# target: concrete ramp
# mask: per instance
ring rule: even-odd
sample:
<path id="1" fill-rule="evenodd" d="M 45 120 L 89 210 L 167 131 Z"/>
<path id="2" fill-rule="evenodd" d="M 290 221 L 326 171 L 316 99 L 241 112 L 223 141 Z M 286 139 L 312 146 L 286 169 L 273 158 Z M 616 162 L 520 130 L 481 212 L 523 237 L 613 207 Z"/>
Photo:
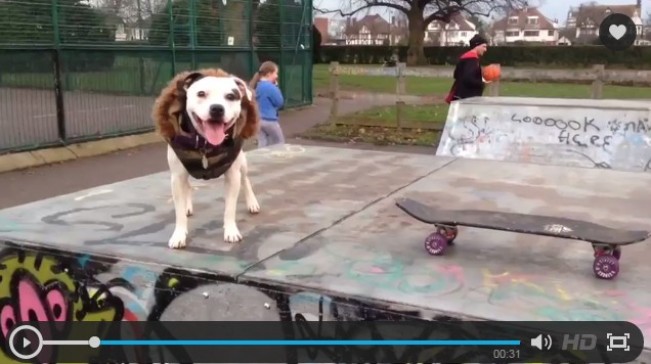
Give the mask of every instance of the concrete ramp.
<path id="1" fill-rule="evenodd" d="M 451 105 L 437 155 L 564 166 L 611 169 L 626 171 L 643 172 L 651 170 L 651 125 L 649 121 L 651 102 L 645 101 L 495 97 L 479 97 L 455 102 Z"/>
<path id="2" fill-rule="evenodd" d="M 418 320 L 573 321 L 630 321 L 645 333 L 645 356 L 636 362 L 651 363 L 651 292 L 647 278 L 651 275 L 651 244 L 641 243 L 623 247 L 619 277 L 611 281 L 595 279 L 592 269 L 593 251 L 589 243 L 462 227 L 457 239 L 443 257 L 428 256 L 422 243 L 433 228 L 410 217 L 395 205 L 395 198 L 412 197 L 426 203 L 461 209 L 474 208 L 585 219 L 617 228 L 638 229 L 651 227 L 650 173 L 631 178 L 626 172 L 440 157 L 413 154 L 288 145 L 252 151 L 248 155 L 252 183 L 261 205 L 260 215 L 249 215 L 241 195 L 236 218 L 245 240 L 237 244 L 223 243 L 223 181 L 193 181 L 194 214 L 189 221 L 189 246 L 183 250 L 170 250 L 166 244 L 175 226 L 168 172 L 164 172 L 2 210 L 0 218 L 0 312 L 46 306 L 53 286 L 63 292 L 58 302 L 76 310 L 54 311 L 46 319 L 65 321 L 83 320 L 166 321 L 289 321 L 302 319 L 331 321 Z M 0 363 L 15 363 L 7 354 L 0 346 Z M 163 362 L 187 362 L 174 357 Z M 18 291 L 21 282 L 31 290 Z M 449 362 L 469 362 L 461 358 Z"/>

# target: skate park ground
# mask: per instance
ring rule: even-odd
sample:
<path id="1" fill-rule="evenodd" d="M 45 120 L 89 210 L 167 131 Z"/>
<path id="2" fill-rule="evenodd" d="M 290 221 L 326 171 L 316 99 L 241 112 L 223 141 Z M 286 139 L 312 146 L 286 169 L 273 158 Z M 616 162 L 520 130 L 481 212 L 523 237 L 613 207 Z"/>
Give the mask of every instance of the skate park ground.
<path id="1" fill-rule="evenodd" d="M 488 320 L 626 320 L 637 324 L 648 338 L 651 333 L 651 294 L 645 279 L 651 274 L 649 245 L 641 243 L 623 247 L 621 274 L 613 281 L 596 280 L 592 271 L 593 254 L 590 243 L 462 227 L 454 246 L 444 256 L 432 257 L 424 251 L 423 240 L 433 229 L 407 216 L 394 205 L 395 198 L 407 196 L 437 205 L 564 216 L 633 229 L 649 225 L 648 207 L 651 199 L 647 191 L 651 178 L 648 174 L 563 167 L 314 146 L 287 145 L 250 151 L 251 177 L 263 211 L 258 215 L 248 215 L 241 201 L 237 221 L 245 239 L 240 244 L 224 244 L 221 231 L 222 181 L 194 182 L 194 216 L 190 218 L 190 241 L 187 250 L 169 250 L 166 243 L 173 229 L 174 217 L 167 172 L 159 173 L 0 210 L 2 240 L 26 245 L 35 254 L 43 249 L 73 252 L 79 262 L 110 260 L 110 266 L 102 268 L 99 281 L 120 277 L 131 281 L 136 293 L 122 299 L 146 302 L 124 304 L 143 320 L 156 302 L 135 298 L 147 293 L 146 280 L 154 280 L 169 269 L 179 269 L 212 280 L 211 309 L 190 309 L 208 304 L 202 290 L 190 290 L 166 306 L 164 315 L 190 320 L 218 320 L 226 316 L 247 319 L 268 319 L 277 308 L 268 309 L 269 291 L 291 292 L 291 312 L 318 315 L 317 301 L 323 297 L 333 301 L 361 302 L 378 311 L 405 312 L 427 320 L 443 317 Z M 57 259 L 57 253 L 47 253 L 50 259 Z"/>
<path id="2" fill-rule="evenodd" d="M 470 208 L 560 216 L 602 223 L 615 228 L 643 229 L 650 225 L 648 188 L 651 174 L 618 170 L 618 158 L 609 159 L 612 169 L 591 168 L 597 157 L 606 157 L 602 148 L 587 151 L 588 158 L 568 159 L 573 165 L 556 165 L 568 158 L 548 161 L 490 160 L 499 152 L 510 150 L 508 137 L 486 149 L 486 138 L 442 140 L 442 145 L 460 155 L 428 155 L 303 145 L 287 145 L 250 151 L 251 178 L 263 211 L 258 215 L 248 215 L 241 197 L 238 209 L 238 224 L 245 240 L 232 246 L 223 242 L 221 223 L 223 212 L 223 181 L 194 181 L 194 216 L 190 218 L 190 240 L 188 249 L 177 251 L 166 248 L 175 223 L 167 172 L 155 173 L 0 210 L 0 237 L 6 246 L 19 243 L 24 262 L 75 262 L 68 278 L 94 289 L 103 286 L 126 307 L 119 319 L 224 320 L 275 320 L 287 312 L 331 320 L 345 317 L 359 320 L 400 316 L 430 320 L 457 318 L 467 320 L 573 320 L 628 320 L 639 326 L 647 339 L 651 334 L 651 297 L 646 280 L 650 273 L 651 250 L 646 242 L 623 247 L 620 275 L 611 282 L 594 278 L 592 246 L 584 242 L 462 227 L 454 246 L 441 257 L 428 256 L 422 242 L 433 228 L 411 218 L 394 205 L 395 198 L 412 197 L 431 204 L 458 209 Z M 445 124 L 450 136 L 458 128 L 479 137 L 489 126 L 460 120 Z M 14 255 L 5 253 L 0 261 L 16 275 L 21 266 Z M 62 278 L 42 271 L 35 277 L 43 283 Z M 464 147 L 452 149 L 450 143 L 461 140 Z M 119 287 L 111 284 L 117 279 L 130 283 Z M 648 342 L 646 354 L 637 362 L 648 362 Z M 174 299 L 164 298 L 173 287 Z M 544 158 L 535 154 L 527 159 Z"/>

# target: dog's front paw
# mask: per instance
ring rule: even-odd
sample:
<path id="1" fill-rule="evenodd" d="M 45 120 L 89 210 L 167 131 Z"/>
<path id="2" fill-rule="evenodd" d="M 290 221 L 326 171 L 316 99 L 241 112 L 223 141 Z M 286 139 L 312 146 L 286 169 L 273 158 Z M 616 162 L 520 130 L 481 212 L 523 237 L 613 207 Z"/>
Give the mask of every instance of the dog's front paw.
<path id="1" fill-rule="evenodd" d="M 242 236 L 239 230 L 235 224 L 229 224 L 224 226 L 224 240 L 229 243 L 233 243 L 238 242 L 242 240 Z"/>
<path id="2" fill-rule="evenodd" d="M 176 249 L 178 249 L 186 247 L 187 233 L 187 232 L 180 229 L 175 229 L 173 234 L 168 243 L 169 248 Z"/>
<path id="3" fill-rule="evenodd" d="M 248 211 L 252 214 L 256 214 L 260 212 L 260 206 L 257 200 L 255 199 L 252 200 L 252 201 L 247 204 Z"/>

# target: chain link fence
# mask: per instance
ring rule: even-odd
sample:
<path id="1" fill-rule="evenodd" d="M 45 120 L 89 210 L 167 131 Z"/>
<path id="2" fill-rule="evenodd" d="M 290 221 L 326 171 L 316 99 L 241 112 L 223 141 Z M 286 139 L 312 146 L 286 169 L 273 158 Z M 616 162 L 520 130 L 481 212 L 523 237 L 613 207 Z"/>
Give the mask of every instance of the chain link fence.
<path id="1" fill-rule="evenodd" d="M 312 104 L 312 0 L 5 0 L 0 2 L 0 141 L 0 153 L 34 149 L 74 142 L 149 131 L 153 129 L 150 113 L 154 99 L 164 85 L 178 72 L 207 67 L 220 67 L 245 79 L 250 79 L 261 63 L 269 59 L 280 65 L 280 85 L 289 107 Z"/>

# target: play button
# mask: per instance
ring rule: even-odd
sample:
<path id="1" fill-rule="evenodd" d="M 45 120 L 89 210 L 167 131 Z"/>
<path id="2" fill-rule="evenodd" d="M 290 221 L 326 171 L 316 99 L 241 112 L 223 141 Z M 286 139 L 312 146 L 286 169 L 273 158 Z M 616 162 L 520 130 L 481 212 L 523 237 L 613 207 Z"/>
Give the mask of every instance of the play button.
<path id="1" fill-rule="evenodd" d="M 27 325 L 23 325 L 13 329 L 9 337 L 9 348 L 12 354 L 18 359 L 27 360 L 35 358 L 41 351 L 43 347 L 43 338 L 40 332 L 35 327 Z"/>

